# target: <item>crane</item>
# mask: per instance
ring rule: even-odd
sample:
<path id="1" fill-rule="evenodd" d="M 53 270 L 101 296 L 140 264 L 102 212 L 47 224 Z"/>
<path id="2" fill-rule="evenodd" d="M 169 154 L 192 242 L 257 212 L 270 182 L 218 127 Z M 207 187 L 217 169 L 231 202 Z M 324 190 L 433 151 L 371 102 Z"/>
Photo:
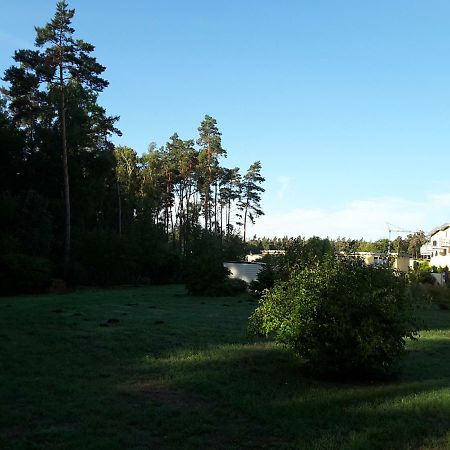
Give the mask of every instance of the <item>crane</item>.
<path id="1" fill-rule="evenodd" d="M 388 255 L 390 254 L 391 246 L 391 234 L 392 232 L 403 233 L 414 233 L 414 231 L 410 230 L 406 230 L 399 227 L 394 224 L 387 222 L 386 223 L 389 233 L 388 242 Z"/>

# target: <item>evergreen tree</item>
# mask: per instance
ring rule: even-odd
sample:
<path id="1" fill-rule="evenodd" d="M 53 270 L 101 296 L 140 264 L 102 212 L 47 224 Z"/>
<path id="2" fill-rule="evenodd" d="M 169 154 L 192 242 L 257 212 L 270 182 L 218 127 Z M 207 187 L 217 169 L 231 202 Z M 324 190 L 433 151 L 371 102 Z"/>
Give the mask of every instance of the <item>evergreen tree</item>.
<path id="1" fill-rule="evenodd" d="M 261 198 L 261 193 L 266 190 L 259 185 L 266 180 L 261 175 L 261 165 L 260 161 L 257 161 L 251 165 L 243 178 L 241 188 L 241 198 L 239 204 L 239 208 L 242 212 L 243 218 L 243 226 L 244 230 L 243 235 L 244 243 L 246 239 L 247 222 L 249 219 L 252 224 L 254 224 L 256 218 L 264 214 L 261 208 L 260 202 Z"/>
<path id="2" fill-rule="evenodd" d="M 200 192 L 202 193 L 204 206 L 203 210 L 205 225 L 205 229 L 211 230 L 212 226 L 212 212 L 214 212 L 214 223 L 217 224 L 217 193 L 218 187 L 216 183 L 219 165 L 218 159 L 222 156 L 226 157 L 226 151 L 222 148 L 221 141 L 221 134 L 218 129 L 216 119 L 206 114 L 198 129 L 199 133 L 199 137 L 196 143 L 200 146 L 199 159 L 199 170 Z M 213 211 L 211 211 L 211 189 L 214 184 L 215 190 Z"/>
<path id="3" fill-rule="evenodd" d="M 63 171 L 65 214 L 64 261 L 66 269 L 70 260 L 71 224 L 71 205 L 69 175 L 67 123 L 67 95 L 70 84 L 77 85 L 95 102 L 97 94 L 107 86 L 108 82 L 100 77 L 105 68 L 99 64 L 91 55 L 95 46 L 73 37 L 75 30 L 70 26 L 76 10 L 69 9 L 66 1 L 62 0 L 57 3 L 55 15 L 44 27 L 36 27 L 36 50 L 20 50 L 15 52 L 14 59 L 20 66 L 7 69 L 4 79 L 12 84 L 7 93 L 11 98 L 11 107 L 14 111 L 16 120 L 26 125 L 31 140 L 33 140 L 33 130 L 40 121 L 52 121 L 50 106 L 55 99 L 58 105 L 56 115 L 60 136 Z M 111 131 L 116 118 L 108 118 L 111 125 L 105 127 Z M 101 115 L 105 111 L 97 108 L 97 113 Z M 103 117 L 103 126 L 107 117 Z"/>

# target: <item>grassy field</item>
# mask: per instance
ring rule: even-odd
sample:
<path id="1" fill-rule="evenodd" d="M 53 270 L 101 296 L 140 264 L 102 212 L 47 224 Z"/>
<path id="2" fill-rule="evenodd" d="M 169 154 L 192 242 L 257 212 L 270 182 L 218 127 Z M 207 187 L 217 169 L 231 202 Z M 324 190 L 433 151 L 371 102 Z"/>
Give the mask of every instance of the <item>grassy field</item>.
<path id="1" fill-rule="evenodd" d="M 450 448 L 450 311 L 434 309 L 423 313 L 430 330 L 418 341 L 411 344 L 399 378 L 385 383 L 346 384 L 318 381 L 305 376 L 300 365 L 291 355 L 269 342 L 256 342 L 246 336 L 246 321 L 256 304 L 245 298 L 210 298 L 188 297 L 181 286 L 155 287 L 80 291 L 72 294 L 9 298 L 0 299 L 0 449 L 197 449 L 270 448 L 417 449 Z"/>

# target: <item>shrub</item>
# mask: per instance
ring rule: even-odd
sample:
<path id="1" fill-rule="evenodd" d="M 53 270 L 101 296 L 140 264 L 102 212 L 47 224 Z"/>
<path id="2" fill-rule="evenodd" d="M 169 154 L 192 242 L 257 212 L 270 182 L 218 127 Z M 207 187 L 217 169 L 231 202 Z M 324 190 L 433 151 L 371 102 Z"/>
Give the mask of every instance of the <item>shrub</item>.
<path id="1" fill-rule="evenodd" d="M 242 294 L 247 291 L 248 287 L 248 283 L 241 279 L 231 278 L 227 279 L 229 280 L 225 280 L 223 293 L 224 295 L 233 296 Z"/>
<path id="2" fill-rule="evenodd" d="M 146 222 L 138 221 L 132 228 L 130 237 L 133 248 L 132 252 L 137 264 L 138 263 L 141 280 L 146 280 L 155 283 L 160 283 L 181 282 L 181 260 L 179 254 L 174 247 L 173 243 L 169 242 L 163 228 L 157 225 L 153 225 Z"/>
<path id="3" fill-rule="evenodd" d="M 288 281 L 277 283 L 274 288 L 264 293 L 259 305 L 250 319 L 250 330 L 255 333 L 274 336 L 277 342 L 283 344 L 300 356 L 313 371 L 322 374 L 358 377 L 389 372 L 404 352 L 406 338 L 416 338 L 419 330 L 413 320 L 411 300 L 405 277 L 388 269 L 369 267 L 360 261 L 330 255 L 322 261 L 292 272 Z"/>
<path id="4" fill-rule="evenodd" d="M 220 238 L 208 232 L 204 231 L 193 241 L 190 251 L 190 255 L 186 258 L 184 272 L 184 281 L 189 294 L 194 295 L 227 295 L 225 285 L 228 278 L 229 270 L 223 266 L 223 261 L 221 251 L 221 245 Z"/>
<path id="5" fill-rule="evenodd" d="M 436 280 L 432 274 L 433 269 L 430 265 L 428 261 L 422 261 L 419 263 L 415 262 L 413 270 L 410 270 L 409 277 L 411 281 L 425 284 L 434 285 L 436 284 Z"/>
<path id="6" fill-rule="evenodd" d="M 332 243 L 327 239 L 322 239 L 318 237 L 314 237 L 307 239 L 299 237 L 289 241 L 286 247 L 286 253 L 279 260 L 276 271 L 276 275 L 277 279 L 285 281 L 289 278 L 292 271 L 301 269 L 315 263 L 319 263 L 334 253 L 334 249 Z"/>
<path id="7" fill-rule="evenodd" d="M 111 233 L 101 232 L 84 233 L 79 239 L 75 240 L 74 251 L 74 261 L 71 273 L 71 277 L 70 281 L 75 284 L 81 283 L 105 286 L 136 281 L 139 275 L 139 269 L 136 259 L 136 255 L 137 251 L 125 237 L 121 238 L 117 235 Z"/>
<path id="8" fill-rule="evenodd" d="M 270 289 L 274 286 L 276 278 L 276 273 L 274 267 L 269 264 L 265 264 L 259 272 L 257 276 L 256 280 L 251 282 L 249 287 L 252 294 L 256 297 L 260 297 L 266 289 Z"/>
<path id="9" fill-rule="evenodd" d="M 28 293 L 36 293 L 41 292 L 47 288 L 50 284 L 52 270 L 50 262 L 47 259 L 23 254 L 16 253 L 14 254 L 8 254 L 0 256 L 0 295 L 8 295 Z"/>

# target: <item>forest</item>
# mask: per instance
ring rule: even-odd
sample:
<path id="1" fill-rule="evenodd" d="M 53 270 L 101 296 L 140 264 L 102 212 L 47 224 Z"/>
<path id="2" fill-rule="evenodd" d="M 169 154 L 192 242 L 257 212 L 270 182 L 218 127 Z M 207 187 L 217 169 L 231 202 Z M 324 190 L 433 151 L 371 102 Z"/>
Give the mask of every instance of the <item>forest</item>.
<path id="1" fill-rule="evenodd" d="M 198 126 L 198 136 L 183 140 L 176 132 L 160 148 L 152 142 L 141 156 L 133 148 L 113 145 L 113 136 L 122 134 L 117 127 L 119 116 L 110 115 L 99 103 L 99 94 L 109 85 L 102 76 L 105 69 L 95 58 L 93 45 L 78 38 L 72 24 L 75 11 L 64 1 L 59 1 L 53 18 L 44 27 L 36 27 L 35 48 L 17 50 L 13 56 L 14 64 L 4 72 L 0 104 L 0 279 L 2 293 L 37 291 L 48 286 L 51 279 L 65 280 L 66 284 L 112 284 L 141 281 L 159 282 L 178 281 L 183 278 L 183 268 L 195 254 L 194 248 L 204 248 L 204 240 L 221 259 L 235 259 L 244 255 L 248 226 L 263 214 L 260 203 L 264 179 L 261 174 L 261 162 L 255 161 L 244 174 L 238 167 L 228 168 L 221 163 L 227 155 L 216 120 L 207 114 Z"/>
<path id="2" fill-rule="evenodd" d="M 246 170 L 222 165 L 227 156 L 217 121 L 209 114 L 199 121 L 198 134 L 185 139 L 174 133 L 162 147 L 152 142 L 143 154 L 128 146 L 114 146 L 114 136 L 122 136 L 118 126 L 119 116 L 110 115 L 99 102 L 99 96 L 109 85 L 103 74 L 105 69 L 94 56 L 95 46 L 78 38 L 72 23 L 75 14 L 66 1 L 59 1 L 53 18 L 42 27 L 36 27 L 35 46 L 31 49 L 18 49 L 13 56 L 14 64 L 4 72 L 0 98 L 0 294 L 45 291 L 55 279 L 62 286 L 182 282 L 193 268 L 199 269 L 199 277 L 223 278 L 222 261 L 242 259 L 247 252 L 256 253 L 264 249 L 286 249 L 293 240 L 289 237 L 277 238 L 249 237 L 249 226 L 264 214 L 260 200 L 264 191 L 261 161 L 256 161 Z M 390 244 L 386 238 L 375 242 L 339 238 L 329 242 L 340 252 L 369 251 L 387 252 Z M 391 250 L 418 256 L 420 247 L 425 241 L 424 232 L 418 232 L 393 241 Z"/>

